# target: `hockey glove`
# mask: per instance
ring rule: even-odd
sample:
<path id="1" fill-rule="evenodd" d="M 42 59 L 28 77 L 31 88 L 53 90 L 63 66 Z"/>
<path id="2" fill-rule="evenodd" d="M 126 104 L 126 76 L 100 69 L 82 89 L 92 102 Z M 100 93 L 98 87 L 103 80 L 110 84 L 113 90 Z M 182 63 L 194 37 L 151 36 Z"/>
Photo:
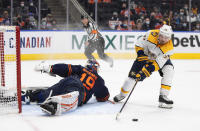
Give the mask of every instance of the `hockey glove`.
<path id="1" fill-rule="evenodd" d="M 149 65 L 145 65 L 142 69 L 143 70 L 139 71 L 139 73 L 135 75 L 135 79 L 138 79 L 139 81 L 143 81 L 145 78 L 150 76 L 151 74 L 150 70 L 149 72 L 148 69 L 145 67 Z"/>
<path id="2" fill-rule="evenodd" d="M 47 73 L 51 76 L 57 77 L 56 76 L 56 75 L 51 72 L 52 66 L 53 65 L 50 65 L 44 61 L 42 61 L 42 62 L 36 65 L 34 69 L 36 72 Z"/>

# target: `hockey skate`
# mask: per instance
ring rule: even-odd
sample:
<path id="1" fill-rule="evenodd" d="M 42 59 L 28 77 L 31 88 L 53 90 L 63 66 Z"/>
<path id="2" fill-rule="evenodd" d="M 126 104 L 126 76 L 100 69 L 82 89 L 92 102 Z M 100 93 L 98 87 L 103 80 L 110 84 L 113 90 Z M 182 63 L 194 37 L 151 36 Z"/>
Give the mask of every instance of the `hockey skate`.
<path id="1" fill-rule="evenodd" d="M 48 102 L 50 103 L 45 103 L 40 105 L 41 110 L 46 113 L 50 115 L 55 115 L 57 110 L 57 104 L 59 103 L 53 102 Z"/>
<path id="2" fill-rule="evenodd" d="M 23 104 L 30 104 L 30 97 L 29 96 L 30 92 L 28 91 L 21 91 L 21 100 Z"/>
<path id="3" fill-rule="evenodd" d="M 161 108 L 165 108 L 169 109 L 173 108 L 173 101 L 169 99 L 168 99 L 166 95 L 160 95 L 159 98 L 159 107 Z"/>
<path id="4" fill-rule="evenodd" d="M 125 98 L 125 95 L 124 97 L 121 93 L 117 95 L 112 99 L 116 102 L 119 102 Z"/>
<path id="5" fill-rule="evenodd" d="M 21 91 L 21 98 L 22 104 L 27 104 L 38 103 L 36 104 L 40 103 L 42 103 L 36 100 L 36 96 L 38 95 L 38 92 L 39 94 L 42 89 L 36 89 L 34 90 L 25 90 Z"/>

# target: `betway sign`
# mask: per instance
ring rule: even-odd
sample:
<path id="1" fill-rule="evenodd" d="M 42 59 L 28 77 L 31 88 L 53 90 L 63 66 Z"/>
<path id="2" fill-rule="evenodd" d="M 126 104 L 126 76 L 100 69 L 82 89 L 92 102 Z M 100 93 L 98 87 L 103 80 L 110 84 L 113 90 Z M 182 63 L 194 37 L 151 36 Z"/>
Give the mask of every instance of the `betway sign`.
<path id="1" fill-rule="evenodd" d="M 81 31 L 39 31 L 23 32 L 22 30 L 21 35 L 21 43 L 22 53 L 34 54 L 41 53 L 83 53 L 85 46 L 84 44 L 87 40 L 87 36 L 85 32 Z M 101 31 L 102 34 L 105 40 L 105 52 L 110 53 L 119 53 L 128 52 L 133 53 L 135 44 L 138 38 L 143 36 L 146 32 L 117 32 L 119 31 L 113 32 Z M 175 53 L 200 53 L 200 33 L 190 32 L 175 32 L 172 38 L 173 44 L 174 42 Z"/>

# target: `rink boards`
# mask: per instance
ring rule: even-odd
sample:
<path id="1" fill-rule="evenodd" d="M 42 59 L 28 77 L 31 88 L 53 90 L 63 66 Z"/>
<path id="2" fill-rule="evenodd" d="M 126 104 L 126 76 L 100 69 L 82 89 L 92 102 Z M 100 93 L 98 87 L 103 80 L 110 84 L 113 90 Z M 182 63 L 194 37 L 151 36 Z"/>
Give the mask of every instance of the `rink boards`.
<path id="1" fill-rule="evenodd" d="M 84 47 L 85 49 L 84 43 L 87 39 L 87 34 L 83 31 L 21 31 L 20 36 L 21 46 L 22 60 L 30 60 L 53 59 L 86 59 L 84 52 Z M 116 59 L 128 59 L 135 58 L 136 56 L 134 47 L 136 42 L 138 38 L 143 36 L 146 33 L 142 31 L 133 32 L 127 31 L 120 32 L 122 31 L 101 31 L 103 36 L 105 40 L 105 53 L 106 53 Z M 172 38 L 174 45 L 174 54 L 171 59 L 200 59 L 200 36 L 199 32 L 175 32 Z M 94 53 L 95 56 L 98 57 L 95 51 Z"/>

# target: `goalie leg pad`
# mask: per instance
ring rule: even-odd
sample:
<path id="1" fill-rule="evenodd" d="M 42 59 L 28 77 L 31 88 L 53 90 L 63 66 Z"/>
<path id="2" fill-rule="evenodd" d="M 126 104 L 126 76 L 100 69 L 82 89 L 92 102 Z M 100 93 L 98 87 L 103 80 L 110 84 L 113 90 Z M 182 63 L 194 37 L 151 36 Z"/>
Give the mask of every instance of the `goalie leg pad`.
<path id="1" fill-rule="evenodd" d="M 48 98 L 48 100 L 47 100 L 42 104 L 40 106 L 42 110 L 43 111 L 48 114 L 53 115 L 60 115 L 65 112 L 72 111 L 76 109 L 78 105 L 78 99 L 79 93 L 78 91 L 74 91 L 63 95 L 55 96 Z"/>

